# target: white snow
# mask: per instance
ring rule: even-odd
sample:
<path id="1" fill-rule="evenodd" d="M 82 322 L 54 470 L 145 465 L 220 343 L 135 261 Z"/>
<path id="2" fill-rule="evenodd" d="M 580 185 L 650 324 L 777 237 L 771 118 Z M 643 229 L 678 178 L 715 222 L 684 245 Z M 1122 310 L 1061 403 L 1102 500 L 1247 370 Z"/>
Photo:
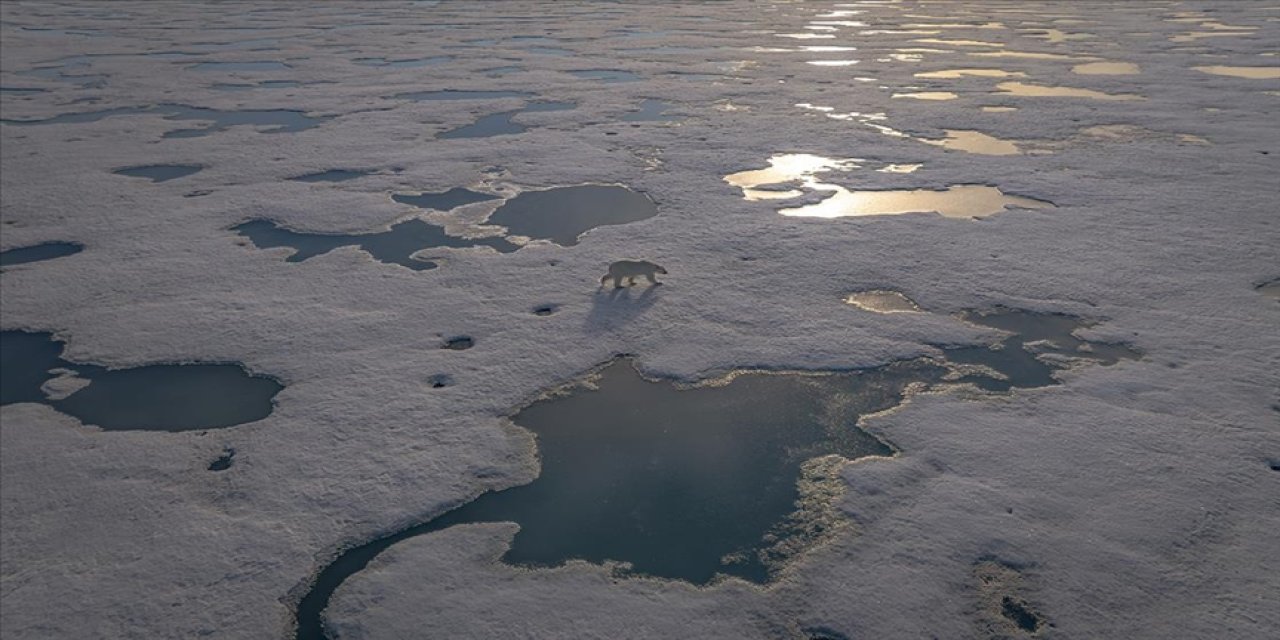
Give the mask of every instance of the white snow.
<path id="1" fill-rule="evenodd" d="M 480 492 L 527 482 L 536 472 L 534 441 L 505 419 L 523 400 L 625 351 L 649 373 L 691 379 L 737 367 L 840 368 L 875 365 L 991 334 L 947 316 L 962 309 L 1002 305 L 1102 319 L 1087 337 L 1130 342 L 1146 358 L 1068 372 L 1063 385 L 997 399 L 927 394 L 867 424 L 903 454 L 848 465 L 845 505 L 855 531 L 801 557 L 778 583 L 762 589 L 735 581 L 701 590 L 673 582 L 610 579 L 608 568 L 579 564 L 532 573 L 499 563 L 511 526 L 471 525 L 398 543 L 337 592 L 329 618 L 342 637 L 784 637 L 818 629 L 854 637 L 979 637 L 984 614 L 973 566 L 991 559 L 1021 568 L 1018 596 L 1055 625 L 1046 637 L 1267 637 L 1280 627 L 1280 476 L 1265 461 L 1280 456 L 1280 305 L 1254 288 L 1279 276 L 1277 80 L 1206 74 L 1195 67 L 1275 67 L 1280 13 L 1258 3 L 1022 3 L 828 2 L 780 5 L 740 3 L 2 3 L 0 86 L 47 91 L 3 93 L 4 120 L 162 103 L 229 109 L 294 109 L 334 118 L 301 132 L 269 135 L 241 125 L 205 137 L 160 139 L 164 131 L 201 126 L 148 114 L 117 115 L 87 124 L 0 125 L 0 249 L 57 240 L 84 243 L 81 254 L 5 268 L 2 329 L 51 330 L 67 342 L 66 358 L 112 366 L 184 361 L 238 361 L 287 385 L 268 419 L 208 433 L 104 432 L 39 405 L 0 408 L 0 613 L 6 638 L 285 638 L 309 578 L 340 549 L 421 521 Z M 389 196 L 464 187 L 503 193 L 585 183 L 626 184 L 658 202 L 656 218 L 592 230 L 573 248 L 536 242 L 513 253 L 445 249 L 439 270 L 420 272 L 378 262 L 351 246 L 297 264 L 247 243 L 228 228 L 259 216 L 302 231 L 367 232 L 425 212 Z M 915 190 L 976 183 L 1057 205 L 965 221 L 927 214 L 821 219 L 779 216 L 779 200 L 749 200 L 723 178 L 788 153 L 866 161 L 821 177 L 847 190 Z M 577 101 L 576 110 L 521 114 L 522 135 L 437 141 L 434 135 L 525 104 L 523 98 L 414 102 L 389 95 L 443 89 L 533 91 L 537 99 Z M 1004 140 L 1068 140 L 1048 155 L 979 156 L 920 143 L 796 104 L 830 105 L 834 113 L 885 114 L 884 126 L 928 139 L 970 130 Z M 594 294 L 606 265 L 619 258 L 652 259 L 670 271 L 648 307 L 610 304 Z M 848 291 L 896 290 L 930 313 L 865 314 L 843 302 Z M 123 165 L 201 164 L 199 174 L 155 184 L 110 173 Z M 20 72 L 80 54 L 104 54 L 66 72 L 105 75 L 104 87 Z M 676 123 L 619 123 L 645 99 L 660 99 L 686 118 Z M 800 37 L 852 48 L 853 67 L 804 64 L 832 54 L 792 47 Z M 377 171 L 347 183 L 302 183 L 288 177 L 353 166 Z M 1009 87 L 1074 87 L 1131 101 L 1020 95 Z M 1137 75 L 1079 75 L 1072 66 L 1104 58 L 1138 65 Z M 286 62 L 287 70 L 222 72 L 189 68 L 208 62 Z M 980 65 L 1026 75 L 1017 82 L 975 75 L 921 75 Z M 642 80 L 607 84 L 567 73 L 589 69 L 629 70 Z M 354 58 L 420 59 L 453 56 L 428 67 L 369 67 Z M 223 92 L 214 83 L 299 80 L 297 87 Z M 1089 139 L 1082 131 L 1121 124 L 1160 134 Z M 514 35 L 544 36 L 573 55 L 536 54 Z M 901 30 L 946 32 L 925 52 Z M 442 336 L 474 336 L 468 351 L 439 350 Z M 954 92 L 952 101 L 892 99 L 907 92 Z M 230 470 L 206 471 L 228 445 L 237 451 Z M 435 374 L 450 374 L 455 385 L 430 389 Z M 1004 47 L 946 45 L 972 38 Z M 923 164 L 910 174 L 875 167 Z"/>

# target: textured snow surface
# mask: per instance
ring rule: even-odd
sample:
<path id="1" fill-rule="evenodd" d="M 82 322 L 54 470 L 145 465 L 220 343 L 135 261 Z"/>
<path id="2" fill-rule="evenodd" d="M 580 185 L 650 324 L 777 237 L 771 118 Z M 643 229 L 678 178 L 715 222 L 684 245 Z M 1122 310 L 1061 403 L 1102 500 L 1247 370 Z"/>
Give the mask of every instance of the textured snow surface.
<path id="1" fill-rule="evenodd" d="M 446 506 L 536 475 L 535 443 L 505 418 L 523 401 L 620 353 L 633 353 L 647 374 L 693 379 L 733 368 L 854 368 L 930 352 L 929 343 L 982 342 L 993 335 L 948 314 L 999 305 L 1100 319 L 1087 338 L 1131 343 L 1145 358 L 1067 372 L 1064 385 L 978 400 L 959 394 L 924 395 L 866 425 L 903 453 L 844 467 L 852 532 L 806 554 L 767 589 L 730 581 L 704 589 L 649 579 L 613 580 L 607 567 L 581 564 L 530 572 L 498 563 L 512 526 L 468 525 L 396 544 L 338 590 L 327 616 L 339 638 L 466 637 L 962 638 L 1021 633 L 991 608 L 993 590 L 1025 603 L 1048 622 L 1043 637 L 1271 637 L 1280 626 L 1280 434 L 1280 305 L 1257 286 L 1280 277 L 1278 80 L 1201 72 L 1196 67 L 1279 67 L 1280 9 L 1268 2 L 1030 3 L 1000 2 L 702 3 L 2 3 L 1 119 L 25 120 L 151 105 L 303 112 L 317 125 L 291 132 L 238 123 L 196 138 L 163 135 L 209 124 L 145 112 L 47 124 L 0 124 L 0 250 L 60 240 L 85 245 L 79 254 L 4 268 L 2 328 L 55 331 L 70 359 L 116 367 L 177 361 L 237 361 L 286 385 L 268 419 L 208 433 L 103 432 L 35 403 L 0 407 L 0 633 L 5 638 L 286 638 L 312 575 L 341 549 L 431 518 Z M 655 218 L 591 230 L 573 247 L 536 242 L 506 255 L 483 248 L 439 250 L 440 269 L 416 272 L 347 247 L 295 264 L 249 243 L 230 228 L 258 217 L 304 232 L 365 233 L 417 216 L 462 232 L 481 225 L 500 199 L 439 213 L 391 199 L 460 187 L 501 195 L 573 184 L 623 184 L 658 203 Z M 968 220 L 925 214 L 811 220 L 776 213 L 824 197 L 748 201 L 723 176 L 764 167 L 779 153 L 862 159 L 860 168 L 817 175 L 846 189 L 919 189 L 978 183 L 1057 206 Z M 598 298 L 595 287 L 610 262 L 651 259 L 671 272 L 644 305 Z M 577 108 L 516 114 L 524 133 L 469 139 L 436 139 L 479 118 L 554 99 Z M 1031 155 L 979 156 L 910 139 L 943 139 L 949 131 L 974 131 L 1050 151 Z M 1017 72 L 1020 85 L 1075 88 L 1138 100 L 1021 96 L 998 89 L 1001 76 L 924 73 L 980 67 Z M 897 290 L 931 313 L 875 314 L 843 303 L 849 292 Z M 141 165 L 191 165 L 200 173 L 155 183 L 112 173 Z M 417 101 L 395 95 L 449 90 L 529 92 L 527 97 Z M 1137 64 L 1137 75 L 1083 75 L 1072 67 L 1102 61 Z M 650 99 L 669 105 L 661 122 L 623 121 Z M 369 173 L 340 183 L 289 180 L 335 169 Z M 993 562 L 1018 578 L 983 587 L 977 567 Z M 955 92 L 952 101 L 891 99 L 910 92 Z M 465 352 L 438 348 L 457 334 L 476 340 Z M 230 447 L 236 452 L 227 470 L 207 470 Z M 874 169 L 922 163 L 910 174 Z M 796 104 L 827 105 L 844 120 Z"/>

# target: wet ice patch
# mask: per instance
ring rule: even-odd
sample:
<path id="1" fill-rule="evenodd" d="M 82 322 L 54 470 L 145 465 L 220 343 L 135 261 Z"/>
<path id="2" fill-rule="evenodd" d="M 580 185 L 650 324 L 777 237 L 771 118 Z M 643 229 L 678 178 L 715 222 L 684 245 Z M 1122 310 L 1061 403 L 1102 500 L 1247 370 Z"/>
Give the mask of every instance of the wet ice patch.
<path id="1" fill-rule="evenodd" d="M 1076 74 L 1083 75 L 1134 75 L 1140 73 L 1140 66 L 1134 63 L 1124 62 L 1094 62 L 1076 65 L 1072 67 L 1071 71 Z"/>
<path id="2" fill-rule="evenodd" d="M 968 77 L 989 78 L 1022 77 L 1026 76 L 1024 72 L 1011 71 L 995 68 L 963 68 L 917 73 L 913 75 L 918 78 L 933 79 L 959 79 Z"/>
<path id="3" fill-rule="evenodd" d="M 1209 66 L 1197 66 L 1192 68 L 1198 71 L 1209 74 L 1240 78 L 1260 80 L 1271 79 L 1280 79 L 1280 67 L 1272 66 L 1265 67 L 1259 66 L 1234 66 L 1213 65 Z"/>
<path id="4" fill-rule="evenodd" d="M 432 91 L 409 92 L 392 95 L 392 98 L 419 101 L 484 100 L 506 98 L 528 98 L 534 95 L 528 92 L 508 90 L 434 90 Z"/>
<path id="5" fill-rule="evenodd" d="M 593 69 L 589 70 L 579 70 L 567 72 L 579 78 L 594 80 L 604 83 L 612 83 L 633 82 L 642 79 L 639 75 L 630 71 L 607 69 Z"/>
<path id="6" fill-rule="evenodd" d="M 233 61 L 227 62 L 209 61 L 196 63 L 187 67 L 192 70 L 203 71 L 246 72 L 260 72 L 289 70 L 291 66 L 278 61 L 247 61 L 239 62 Z"/>
<path id="7" fill-rule="evenodd" d="M 663 101 L 651 99 L 646 99 L 641 102 L 638 110 L 624 114 L 620 119 L 625 122 L 668 122 L 680 120 L 680 116 L 664 113 L 673 106 Z"/>
<path id="8" fill-rule="evenodd" d="M 1007 308 L 997 308 L 983 311 L 965 311 L 959 317 L 965 322 L 1002 331 L 1006 336 L 994 345 L 977 347 L 965 346 L 945 346 L 946 358 L 958 366 L 969 365 L 979 369 L 963 370 L 963 376 L 952 381 L 973 385 L 985 391 L 1004 392 L 1014 388 L 1026 388 L 1058 384 L 1055 373 L 1077 361 L 1110 366 L 1122 360 L 1138 360 L 1142 354 L 1128 345 L 1090 341 L 1079 337 L 1077 331 L 1094 326 L 1095 322 L 1064 314 L 1039 313 Z M 990 370 L 1000 375 L 989 375 Z"/>
<path id="9" fill-rule="evenodd" d="M 1006 46 L 1005 44 L 996 42 L 975 40 L 966 40 L 931 38 L 926 38 L 922 39 L 916 39 L 915 42 L 924 44 L 928 44 L 969 47 L 983 47 L 1002 48 Z"/>
<path id="10" fill-rule="evenodd" d="M 520 109 L 487 115 L 482 117 L 472 124 L 467 125 L 441 133 L 437 137 L 441 139 L 476 138 L 518 134 L 528 130 L 528 126 L 515 122 L 514 118 L 523 113 L 570 110 L 576 108 L 577 104 L 573 102 L 534 102 Z"/>
<path id="11" fill-rule="evenodd" d="M 301 82 L 289 80 L 269 80 L 256 83 L 214 83 L 211 87 L 216 90 L 229 91 L 245 91 L 259 89 L 276 89 L 295 88 L 303 86 Z"/>
<path id="12" fill-rule="evenodd" d="M 998 95 L 1009 95 L 1021 97 L 1052 98 L 1081 98 L 1108 101 L 1125 101 L 1146 100 L 1143 96 L 1132 94 L 1110 94 L 1090 89 L 1071 87 L 1037 85 L 1019 82 L 1005 82 L 997 85 Z"/>
<path id="13" fill-rule="evenodd" d="M 288 180 L 304 182 L 339 182 L 353 180 L 370 174 L 372 172 L 365 170 L 333 169 L 326 171 L 311 173 L 290 178 Z"/>
<path id="14" fill-rule="evenodd" d="M 383 57 L 368 57 L 356 58 L 352 60 L 355 64 L 366 66 L 392 68 L 417 68 L 439 64 L 452 60 L 452 56 L 434 56 L 436 57 L 390 59 Z"/>
<path id="15" fill-rule="evenodd" d="M 163 138 L 186 138 L 199 137 L 222 131 L 235 126 L 270 127 L 260 130 L 264 134 L 296 132 L 316 127 L 333 116 L 308 116 L 305 112 L 285 109 L 251 110 L 225 110 L 174 104 L 161 104 L 147 107 L 123 107 L 89 112 L 69 113 L 42 119 L 0 119 L 0 123 L 7 125 L 29 126 L 96 122 L 105 118 L 132 115 L 157 115 L 168 121 L 187 121 L 208 122 L 201 128 L 172 130 L 163 134 Z"/>
<path id="16" fill-rule="evenodd" d="M 566 57 L 574 55 L 574 51 L 560 47 L 538 46 L 533 46 L 522 49 L 527 52 L 539 55 L 547 55 L 561 57 Z"/>
<path id="17" fill-rule="evenodd" d="M 957 99 L 959 95 L 953 92 L 941 91 L 925 91 L 923 92 L 910 92 L 894 93 L 891 97 L 895 99 L 899 99 L 903 98 L 930 101 L 944 101 Z"/>
<path id="18" fill-rule="evenodd" d="M 145 166 L 128 167 L 115 170 L 114 174 L 132 177 L 147 178 L 156 183 L 172 180 L 195 174 L 205 168 L 200 165 L 143 165 Z"/>
<path id="19" fill-rule="evenodd" d="M 1098 59 L 1090 56 L 1082 56 L 1041 52 L 1001 50 L 1002 51 L 993 51 L 971 52 L 967 54 L 972 57 L 993 58 L 1005 58 L 1039 60 L 1076 60 L 1085 61 Z"/>
<path id="20" fill-rule="evenodd" d="M 16 72 L 18 75 L 41 78 L 43 79 L 74 84 L 85 89 L 95 89 L 107 87 L 107 75 L 89 73 L 69 73 L 73 69 L 90 67 L 90 63 L 86 60 L 77 60 L 42 66 Z"/>
<path id="21" fill-rule="evenodd" d="M 1256 286 L 1256 290 L 1261 294 L 1267 297 L 1280 301 L 1280 278 L 1278 278 Z"/>

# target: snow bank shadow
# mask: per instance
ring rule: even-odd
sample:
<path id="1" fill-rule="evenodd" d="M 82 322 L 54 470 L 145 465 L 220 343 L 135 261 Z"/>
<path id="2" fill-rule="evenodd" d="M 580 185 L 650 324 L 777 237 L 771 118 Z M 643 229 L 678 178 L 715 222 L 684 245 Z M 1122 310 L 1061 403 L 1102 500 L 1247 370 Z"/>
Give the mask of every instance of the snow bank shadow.
<path id="1" fill-rule="evenodd" d="M 611 288 L 599 290 L 594 294 L 592 306 L 585 322 L 588 333 L 594 335 L 614 330 L 621 327 L 643 314 L 658 300 L 657 287 L 647 286 L 635 294 L 631 288 Z"/>
<path id="2" fill-rule="evenodd" d="M 1002 391 L 1060 384 L 1051 373 L 1082 361 L 1105 365 L 1139 355 L 1128 347 L 1090 342 L 1073 334 L 1091 323 L 1076 317 L 1000 309 L 963 314 L 962 319 L 1003 332 L 991 344 L 940 346 L 938 356 L 891 362 L 873 368 L 841 371 L 734 370 L 692 383 L 646 377 L 629 357 L 617 357 L 571 383 L 552 388 L 513 413 L 512 422 L 535 433 L 541 473 L 529 484 L 488 493 L 446 510 L 432 520 L 348 550 L 319 572 L 312 587 L 298 603 L 298 639 L 324 638 L 321 615 L 336 587 L 397 541 L 466 523 L 515 522 L 521 526 L 502 560 L 529 568 L 557 566 L 574 559 L 609 565 L 617 575 L 647 575 L 709 585 L 730 576 L 757 583 L 768 583 L 795 557 L 850 526 L 838 507 L 845 489 L 839 470 L 849 459 L 893 455 L 894 448 L 858 426 L 863 416 L 892 409 L 917 390 L 962 385 L 972 390 Z M 614 308 L 608 292 L 597 295 L 599 309 Z"/>
<path id="3" fill-rule="evenodd" d="M 108 430 L 186 431 L 233 426 L 266 418 L 274 408 L 273 399 L 284 387 L 274 379 L 250 373 L 238 364 L 214 363 L 159 364 L 119 369 L 70 362 L 62 358 L 63 344 L 46 332 L 4 331 L 0 333 L 0 405 L 25 402 L 42 403 L 89 424 Z"/>
<path id="4" fill-rule="evenodd" d="M 1280 301 L 1280 278 L 1275 278 L 1273 280 L 1256 285 L 1255 289 L 1261 294 L 1274 300 Z"/>
<path id="5" fill-rule="evenodd" d="M 978 601 L 977 624 L 983 637 L 995 638 L 1018 637 L 1035 633 L 1047 627 L 1054 627 L 1053 623 L 1048 621 L 1030 604 L 1019 595 L 1023 590 L 1021 570 L 1015 565 L 991 559 L 982 559 L 973 566 Z"/>

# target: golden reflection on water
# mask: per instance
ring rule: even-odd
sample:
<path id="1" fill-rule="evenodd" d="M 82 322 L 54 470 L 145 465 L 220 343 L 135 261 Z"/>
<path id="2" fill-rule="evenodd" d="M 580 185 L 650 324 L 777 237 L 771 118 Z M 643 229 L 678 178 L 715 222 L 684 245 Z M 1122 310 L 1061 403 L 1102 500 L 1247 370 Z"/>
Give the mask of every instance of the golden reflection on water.
<path id="1" fill-rule="evenodd" d="M 1069 33 L 1056 29 L 1051 28 L 1041 29 L 1027 29 L 1021 30 L 1029 32 L 1028 37 L 1043 39 L 1050 43 L 1057 44 L 1075 40 L 1082 40 L 1095 38 L 1095 35 L 1084 33 Z"/>
<path id="2" fill-rule="evenodd" d="M 1216 31 L 1200 32 L 1194 31 L 1173 36 L 1168 39 L 1173 42 L 1193 42 L 1201 39 L 1218 37 L 1247 36 L 1251 36 L 1255 34 L 1251 31 Z"/>
<path id="3" fill-rule="evenodd" d="M 1025 77 L 1026 73 L 1022 72 L 991 68 L 967 68 L 963 69 L 955 69 L 916 73 L 914 76 L 918 78 L 939 79 L 957 79 L 965 77 Z"/>
<path id="4" fill-rule="evenodd" d="M 996 85 L 1003 95 L 1013 95 L 1023 97 L 1075 97 L 1099 100 L 1122 101 L 1145 100 L 1144 97 L 1134 94 L 1110 94 L 1089 89 L 1028 84 L 1020 82 L 1006 82 Z"/>
<path id="5" fill-rule="evenodd" d="M 870 114 L 857 112 L 843 113 L 835 112 L 834 107 L 817 105 L 809 103 L 796 103 L 797 107 L 820 112 L 832 119 L 853 121 L 876 130 L 885 135 L 918 140 L 925 143 L 953 150 L 985 155 L 1013 155 L 1022 153 L 1015 143 L 974 130 L 944 130 L 947 136 L 940 139 L 931 139 L 912 136 L 881 123 L 888 117 L 881 113 Z M 920 94 L 898 94 L 893 97 L 914 97 L 919 98 Z M 1011 107 L 985 107 L 983 109 L 1017 110 Z M 947 98 L 923 98 L 926 99 L 952 99 L 956 94 L 946 93 Z"/>
<path id="6" fill-rule="evenodd" d="M 1072 67 L 1071 71 L 1076 74 L 1085 75 L 1132 75 L 1140 73 L 1140 68 L 1136 63 L 1120 62 L 1096 62 L 1077 65 Z"/>
<path id="7" fill-rule="evenodd" d="M 908 28 L 947 29 L 1006 29 L 1005 24 L 998 22 L 987 22 L 978 24 L 962 23 L 912 23 L 901 25 Z"/>
<path id="8" fill-rule="evenodd" d="M 809 24 L 823 26 L 830 26 L 859 27 L 865 27 L 869 25 L 865 22 L 850 20 L 814 20 Z"/>
<path id="9" fill-rule="evenodd" d="M 978 131 L 966 130 L 945 130 L 947 137 L 940 139 L 931 139 L 919 138 L 923 142 L 948 149 L 983 155 L 1017 155 L 1021 153 L 1020 149 L 1012 142 L 995 137 Z"/>
<path id="10" fill-rule="evenodd" d="M 920 163 L 904 163 L 902 164 L 890 164 L 876 170 L 879 172 L 886 173 L 901 173 L 903 174 L 912 173 L 924 166 Z"/>
<path id="11" fill-rule="evenodd" d="M 761 188 L 772 185 L 787 185 L 813 179 L 813 175 L 820 172 L 835 170 L 846 171 L 859 167 L 856 159 L 835 159 L 809 154 L 780 154 L 769 158 L 770 167 L 764 169 L 743 171 L 726 176 L 723 180 L 743 190 L 744 198 L 748 201 L 796 198 L 804 193 L 798 189 L 774 190 Z"/>
<path id="12" fill-rule="evenodd" d="M 1000 51 L 994 51 L 972 52 L 968 53 L 969 56 L 978 57 L 1011 58 L 1054 60 L 1097 60 L 1097 57 L 1087 56 L 1081 56 L 1036 52 L 1030 52 L 1004 50 Z"/>
<path id="13" fill-rule="evenodd" d="M 1037 209 L 1054 207 L 1050 202 L 1005 194 L 996 187 L 985 185 L 954 185 L 942 190 L 919 189 L 913 190 L 850 191 L 836 185 L 817 184 L 818 190 L 833 192 L 831 196 L 816 204 L 779 210 L 780 215 L 827 218 L 905 214 L 912 213 L 936 213 L 948 218 L 984 218 L 1003 211 L 1009 207 Z"/>
<path id="14" fill-rule="evenodd" d="M 1181 133 L 1177 134 L 1150 130 L 1140 126 L 1127 124 L 1112 124 L 1110 125 L 1096 125 L 1084 128 L 1079 131 L 1081 135 L 1108 142 L 1129 142 L 1143 140 L 1175 140 L 1181 143 L 1205 146 L 1213 144 L 1209 140 L 1198 135 Z"/>
<path id="15" fill-rule="evenodd" d="M 1280 67 L 1252 67 L 1215 65 L 1213 66 L 1197 66 L 1192 69 L 1210 74 L 1250 79 L 1280 79 Z"/>
<path id="16" fill-rule="evenodd" d="M 859 35 L 867 36 L 868 35 L 936 35 L 941 33 L 941 31 L 933 30 L 903 29 L 872 29 L 859 31 Z"/>
<path id="17" fill-rule="evenodd" d="M 848 294 L 845 299 L 845 303 L 867 311 L 884 314 L 895 313 L 922 313 L 920 307 L 909 298 L 900 292 L 889 290 L 869 290 Z"/>
<path id="18" fill-rule="evenodd" d="M 836 36 L 832 34 L 804 33 L 778 33 L 780 34 L 773 34 L 778 37 L 797 39 L 834 39 Z"/>
<path id="19" fill-rule="evenodd" d="M 1257 286 L 1256 289 L 1264 296 L 1280 301 L 1280 279 L 1277 279 Z"/>
<path id="20" fill-rule="evenodd" d="M 916 39 L 915 42 L 929 44 L 959 46 L 973 46 L 1003 48 L 1007 45 L 1002 43 L 974 40 L 959 40 L 932 38 Z"/>
<path id="21" fill-rule="evenodd" d="M 769 168 L 743 171 L 725 176 L 726 182 L 742 189 L 746 200 L 778 200 L 795 198 L 813 192 L 830 194 L 819 202 L 781 209 L 779 213 L 786 216 L 827 218 L 925 213 L 933 213 L 952 218 L 982 218 L 1001 212 L 1010 207 L 1032 209 L 1054 208 L 1052 203 L 1036 199 L 1005 194 L 995 186 L 972 184 L 952 185 L 940 190 L 929 189 L 852 191 L 841 186 L 820 181 L 816 174 L 834 171 L 846 172 L 859 168 L 858 159 L 835 159 L 809 154 L 780 154 L 769 158 Z M 782 186 L 784 190 L 768 189 L 769 186 Z"/>
<path id="22" fill-rule="evenodd" d="M 907 98 L 923 100 L 937 101 L 952 100 L 958 98 L 958 95 L 952 92 L 935 91 L 933 92 L 922 92 L 900 93 L 893 94 L 891 98 Z"/>

